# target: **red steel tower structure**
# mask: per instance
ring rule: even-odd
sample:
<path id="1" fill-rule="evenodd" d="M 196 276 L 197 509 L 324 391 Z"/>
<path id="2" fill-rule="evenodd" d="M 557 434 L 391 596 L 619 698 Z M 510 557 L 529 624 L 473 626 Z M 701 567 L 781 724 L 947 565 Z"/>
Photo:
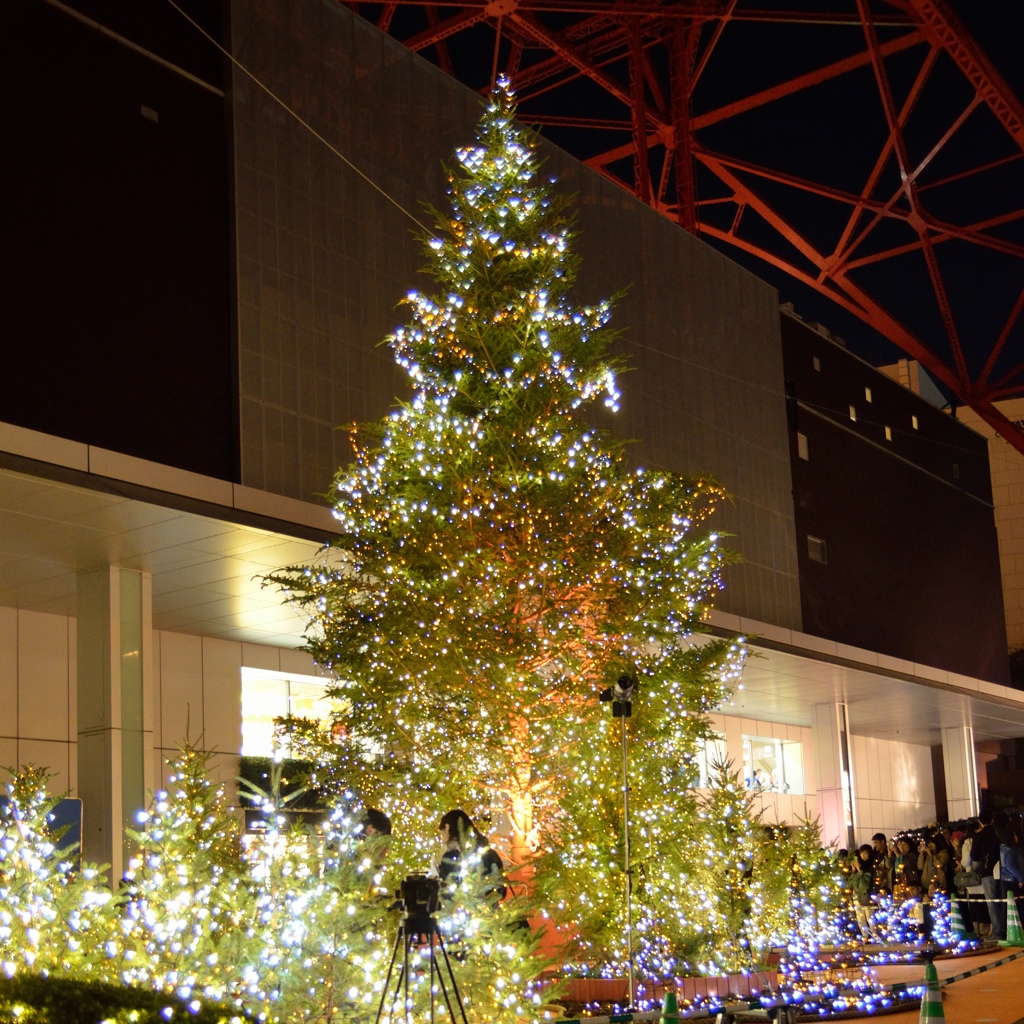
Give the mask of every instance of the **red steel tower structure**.
<path id="1" fill-rule="evenodd" d="M 666 217 L 717 245 L 756 257 L 831 300 L 889 339 L 1024 454 L 1023 424 L 1009 421 L 992 403 L 1024 393 L 1024 105 L 946 0 L 719 0 L 391 0 L 385 3 L 350 2 L 350 7 L 476 90 L 486 90 L 497 74 L 506 74 L 518 96 L 521 118 Z"/>

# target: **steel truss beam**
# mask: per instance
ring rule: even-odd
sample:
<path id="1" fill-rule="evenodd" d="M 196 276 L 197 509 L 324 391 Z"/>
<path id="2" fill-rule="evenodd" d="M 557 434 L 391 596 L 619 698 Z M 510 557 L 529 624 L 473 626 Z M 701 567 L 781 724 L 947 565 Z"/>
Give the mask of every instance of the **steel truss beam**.
<path id="1" fill-rule="evenodd" d="M 1005 189 L 1007 171 L 1024 178 L 1024 107 L 944 0 L 853 0 L 840 12 L 826 0 L 816 9 L 748 7 L 743 0 L 401 0 L 354 5 L 386 31 L 419 14 L 421 29 L 397 33 L 410 48 L 425 52 L 475 88 L 488 87 L 455 57 L 459 33 L 485 25 L 495 33 L 487 64 L 511 74 L 525 122 L 587 130 L 592 146 L 585 162 L 684 228 L 762 259 L 864 321 L 922 364 L 943 385 L 1024 454 L 1024 430 L 1001 415 L 992 402 L 1024 394 L 1024 360 L 1007 360 L 1008 353 L 1024 350 L 1024 289 L 1005 298 L 1002 322 L 979 350 L 975 319 L 957 289 L 949 253 L 972 250 L 1009 263 L 1024 282 L 1024 189 Z M 722 153 L 704 141 L 709 130 L 770 114 L 815 89 L 852 89 L 865 110 L 877 114 L 880 143 L 874 142 L 866 174 L 853 191 L 842 174 L 806 178 L 759 161 L 757 153 Z M 781 61 L 777 81 L 722 104 L 696 90 L 732 32 L 771 23 L 793 33 L 809 29 L 843 35 L 847 51 L 788 76 Z M 899 275 L 909 260 L 919 261 L 930 288 L 929 302 L 942 331 L 902 320 L 868 284 L 865 275 L 883 265 Z M 822 200 L 844 213 L 832 239 L 811 241 L 803 208 Z M 956 110 L 936 111 L 929 103 L 929 85 L 939 73 L 957 75 L 967 98 Z M 943 198 L 953 188 L 993 201 L 984 213 L 955 220 Z M 993 146 L 964 165 L 963 141 L 983 120 L 996 138 Z M 583 84 L 603 98 L 590 110 L 559 108 L 560 90 L 571 84 L 577 95 Z M 921 133 L 907 135 L 922 108 L 933 131 L 921 153 Z M 950 151 L 958 154 L 950 172 L 937 173 Z M 601 146 L 610 131 L 622 140 Z M 976 297 L 979 309 L 990 296 Z"/>

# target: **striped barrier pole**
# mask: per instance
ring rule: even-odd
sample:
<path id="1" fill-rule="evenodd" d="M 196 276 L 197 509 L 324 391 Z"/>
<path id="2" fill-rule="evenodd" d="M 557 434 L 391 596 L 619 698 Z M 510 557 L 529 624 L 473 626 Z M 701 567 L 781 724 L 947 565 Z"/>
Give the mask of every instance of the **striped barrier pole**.
<path id="1" fill-rule="evenodd" d="M 559 1022 L 559 1024 L 630 1024 L 637 1021 L 660 1021 L 662 1017 L 662 1009 L 647 1011 L 606 1016 L 579 1018 Z M 678 1016 L 680 1020 L 709 1018 L 711 1014 L 705 1009 L 697 1010 L 678 1010 Z"/>
<path id="2" fill-rule="evenodd" d="M 999 959 L 991 963 L 960 974 L 950 976 L 944 979 L 940 979 L 938 983 L 940 988 L 964 979 L 975 976 L 1010 962 L 1024 957 L 1024 950 Z M 925 988 L 926 981 L 896 983 L 886 987 L 887 992 L 894 993 Z"/>
<path id="3" fill-rule="evenodd" d="M 1024 956 L 1024 950 L 999 959 L 991 963 L 957 975 L 954 975 L 939 981 L 940 987 L 983 973 L 994 968 L 1018 959 Z"/>

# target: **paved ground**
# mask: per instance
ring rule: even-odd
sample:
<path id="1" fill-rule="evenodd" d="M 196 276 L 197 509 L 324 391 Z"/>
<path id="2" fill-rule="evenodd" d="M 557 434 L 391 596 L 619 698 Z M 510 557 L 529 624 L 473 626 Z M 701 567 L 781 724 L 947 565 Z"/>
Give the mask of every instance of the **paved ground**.
<path id="1" fill-rule="evenodd" d="M 947 1024 L 1024 1024 L 1024 956 L 973 977 L 954 982 L 943 989 L 943 1012 Z M 961 959 L 935 961 L 940 979 L 961 974 L 973 969 L 994 963 L 1021 950 L 1016 948 L 1008 948 L 993 953 Z M 879 979 L 889 983 L 915 981 L 923 977 L 923 966 L 879 968 Z M 886 1016 L 877 1019 L 886 1024 L 919 1024 L 919 1010 Z"/>

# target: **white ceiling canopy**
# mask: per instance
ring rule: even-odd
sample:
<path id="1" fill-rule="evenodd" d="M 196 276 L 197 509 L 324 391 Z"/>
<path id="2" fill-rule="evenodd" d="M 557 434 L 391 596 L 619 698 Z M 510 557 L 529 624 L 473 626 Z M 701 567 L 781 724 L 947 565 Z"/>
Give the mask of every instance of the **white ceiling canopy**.
<path id="1" fill-rule="evenodd" d="M 130 482 L 42 466 L 42 475 L 13 468 L 0 468 L 0 605 L 74 616 L 78 572 L 108 565 L 148 572 L 152 575 L 153 628 L 290 648 L 301 646 L 305 622 L 277 589 L 262 586 L 262 577 L 276 568 L 316 561 L 333 524 L 326 509 L 255 492 L 248 495 L 250 509 L 263 501 L 272 514 L 256 514 L 232 505 L 197 499 L 195 494 L 149 489 Z M 1024 736 L 1024 694 L 997 685 L 847 647 L 817 638 L 713 611 L 710 624 L 718 632 L 752 636 L 752 653 L 726 714 L 810 726 L 815 704 L 845 701 L 852 733 L 926 745 L 942 743 L 942 728 L 970 724 L 977 740 Z M 215 482 L 228 495 L 245 489 Z M 272 513 L 276 510 L 294 515 L 295 521 Z"/>

